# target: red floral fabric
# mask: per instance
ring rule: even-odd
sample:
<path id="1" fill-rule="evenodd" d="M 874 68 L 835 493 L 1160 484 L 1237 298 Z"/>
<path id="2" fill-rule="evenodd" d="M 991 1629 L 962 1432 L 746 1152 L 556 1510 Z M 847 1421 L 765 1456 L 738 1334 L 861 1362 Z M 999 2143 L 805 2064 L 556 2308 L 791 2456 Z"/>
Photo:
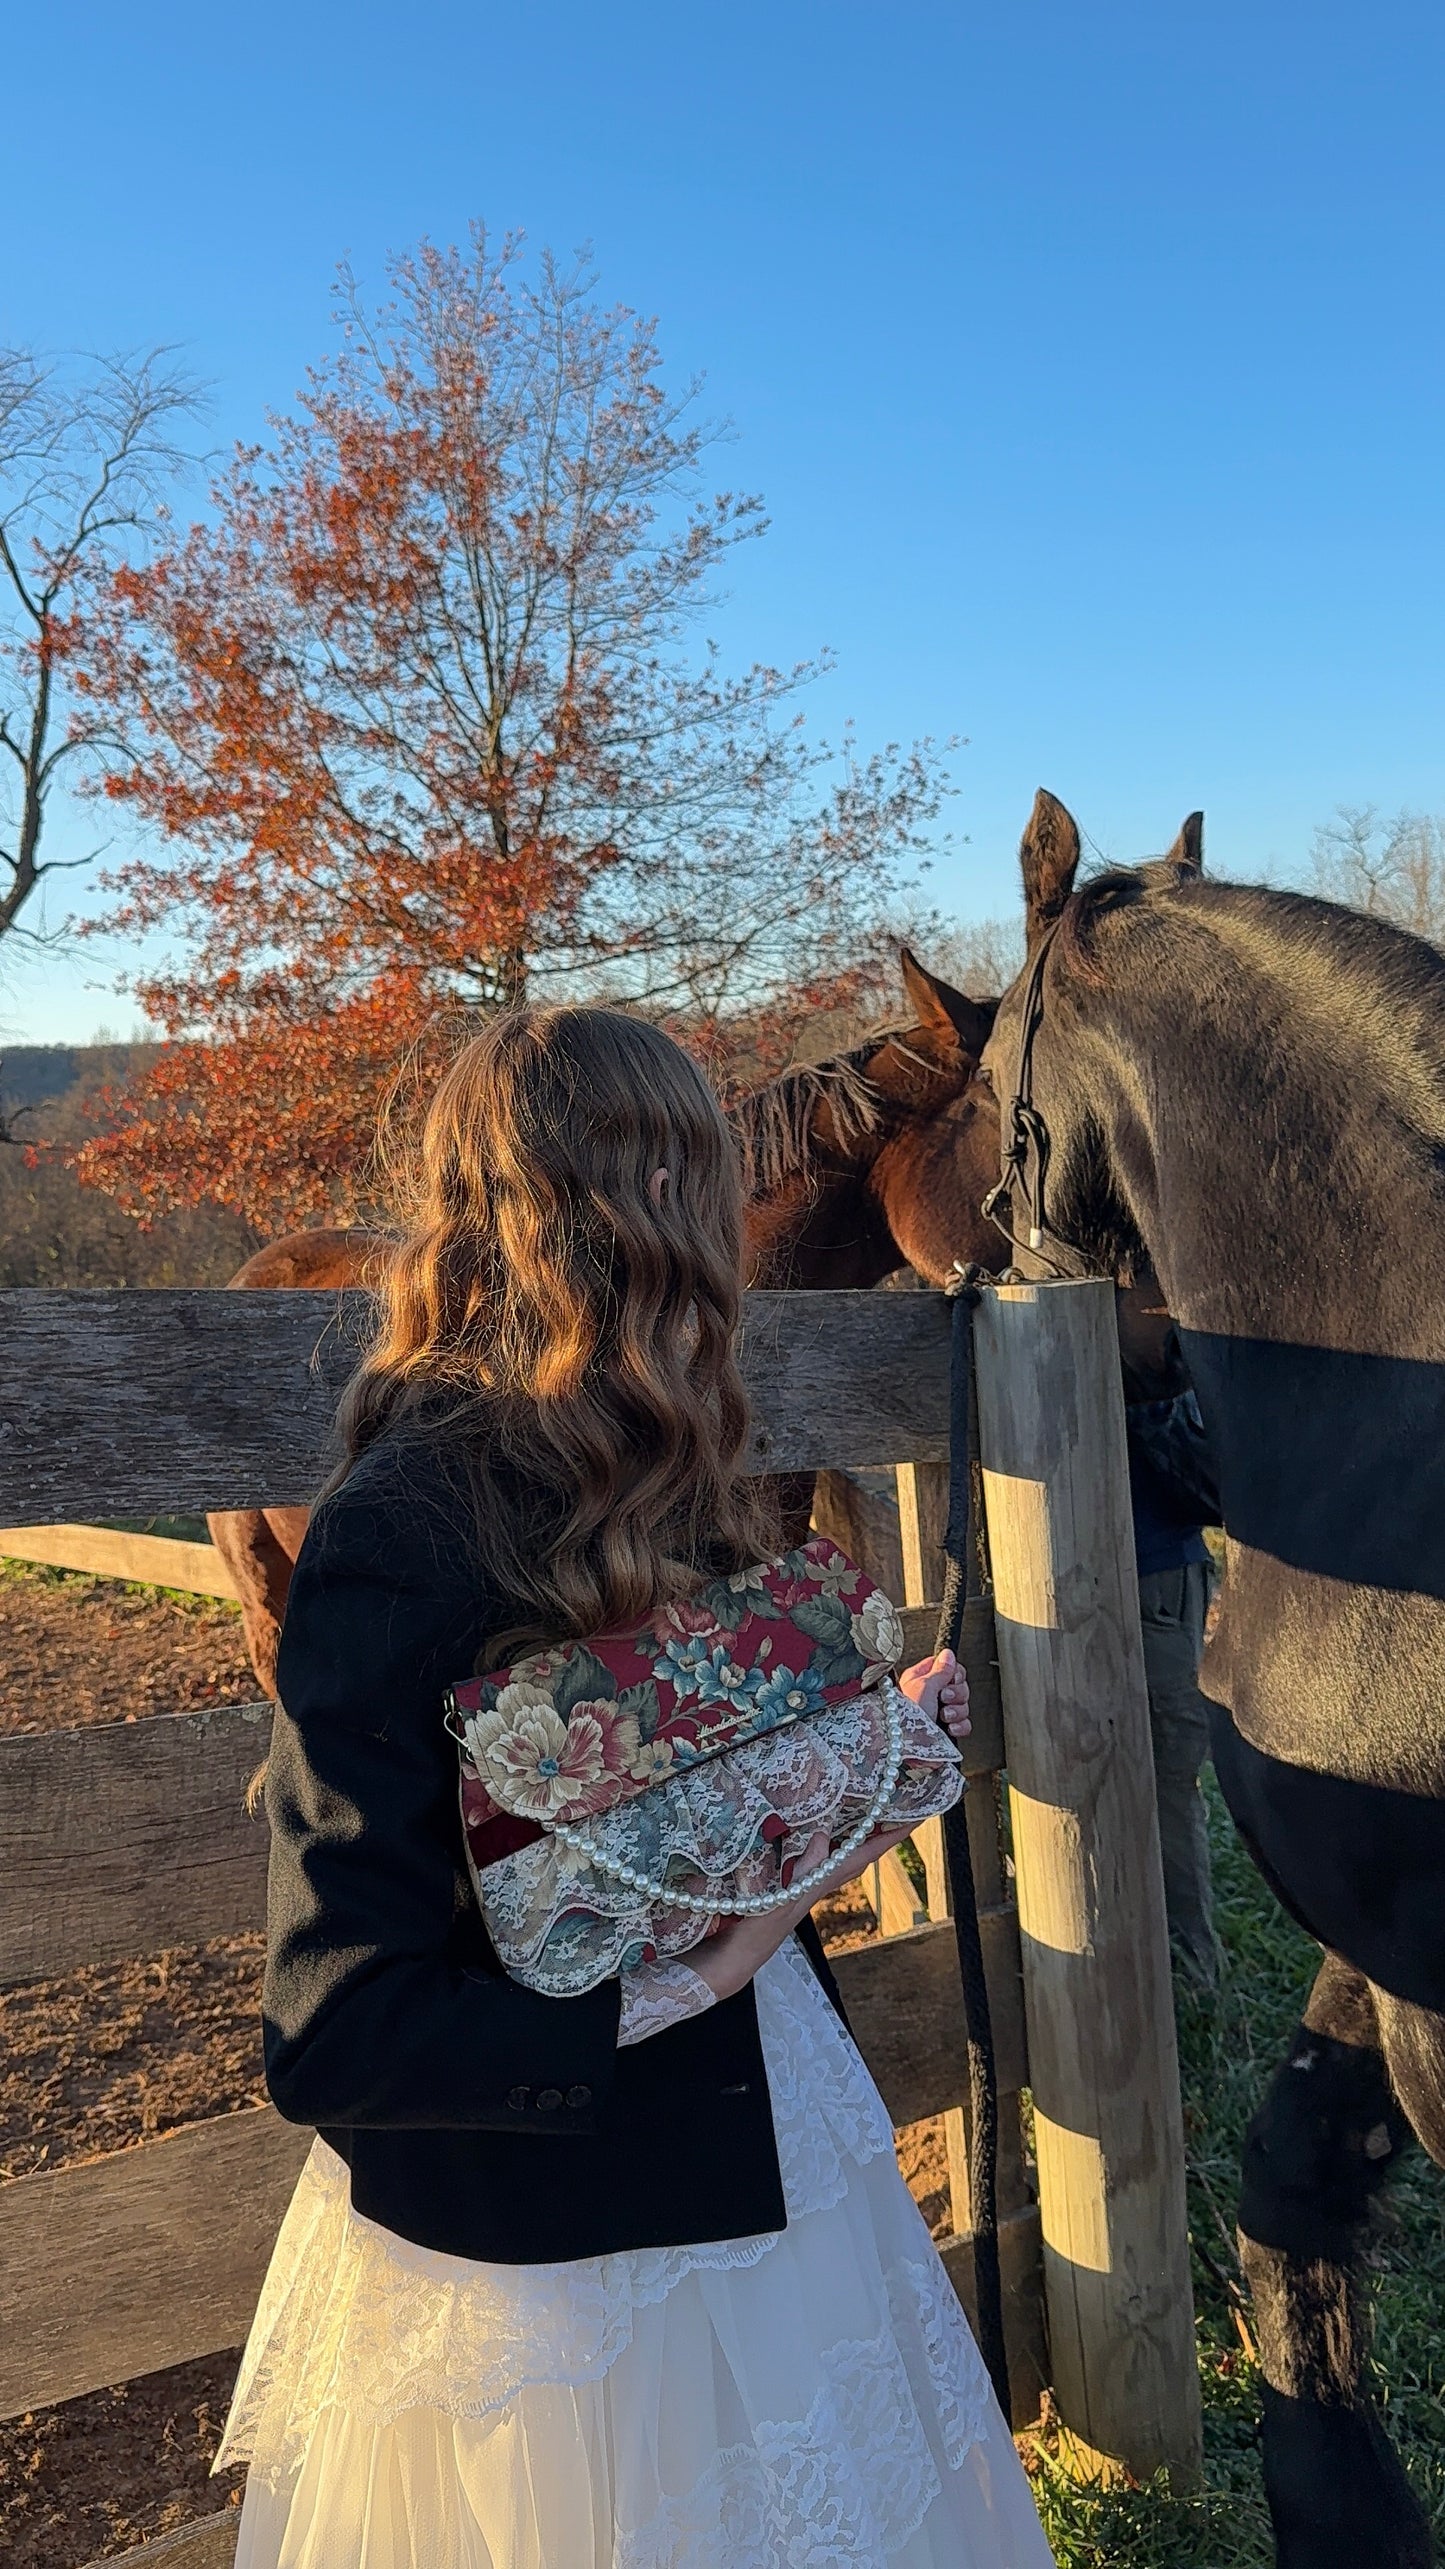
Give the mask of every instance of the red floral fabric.
<path id="1" fill-rule="evenodd" d="M 904 1644 L 901 1623 L 891 1602 L 836 1546 L 821 1536 L 783 1558 L 714 1581 L 695 1596 L 659 1610 L 637 1629 L 571 1641 L 451 1689 L 448 1723 L 462 1744 L 462 1808 L 470 1858 L 478 1869 L 505 1858 L 555 1825 L 589 1818 L 708 1758 L 857 1696 L 897 1665 Z"/>

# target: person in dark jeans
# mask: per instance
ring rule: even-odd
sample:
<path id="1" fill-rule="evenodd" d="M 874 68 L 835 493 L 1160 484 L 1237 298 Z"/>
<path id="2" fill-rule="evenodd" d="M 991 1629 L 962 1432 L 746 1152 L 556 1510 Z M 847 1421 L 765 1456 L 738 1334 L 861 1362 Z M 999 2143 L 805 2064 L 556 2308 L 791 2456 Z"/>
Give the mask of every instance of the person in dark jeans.
<path id="1" fill-rule="evenodd" d="M 1207 1993 L 1217 1985 L 1221 1955 L 1215 1932 L 1206 1812 L 1199 1780 L 1209 1747 L 1208 1709 L 1197 1683 L 1212 1571 L 1202 1527 L 1218 1521 L 1218 1501 L 1197 1402 L 1188 1389 L 1167 1398 L 1126 1404 L 1131 1494 L 1168 1928 L 1175 1960 L 1194 1988 Z"/>

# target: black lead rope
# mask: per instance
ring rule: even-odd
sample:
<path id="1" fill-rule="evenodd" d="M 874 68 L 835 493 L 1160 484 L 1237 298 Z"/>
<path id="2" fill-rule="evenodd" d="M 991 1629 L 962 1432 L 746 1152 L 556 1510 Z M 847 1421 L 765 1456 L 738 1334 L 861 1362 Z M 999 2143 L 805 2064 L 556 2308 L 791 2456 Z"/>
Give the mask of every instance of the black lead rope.
<path id="1" fill-rule="evenodd" d="M 997 2206 L 998 2095 L 995 2056 L 965 1802 L 963 1797 L 942 1818 L 944 1854 L 957 1940 L 964 2006 L 969 2100 L 968 2164 L 979 2348 L 1004 2415 L 1011 2413 L 1003 2325 Z M 967 1272 L 954 1290 L 950 1385 L 950 1483 L 944 1595 L 935 1648 L 959 1654 L 966 1604 L 981 1592 L 974 1487 L 977 1435 L 973 1358 L 973 1311 L 980 1297 Z"/>

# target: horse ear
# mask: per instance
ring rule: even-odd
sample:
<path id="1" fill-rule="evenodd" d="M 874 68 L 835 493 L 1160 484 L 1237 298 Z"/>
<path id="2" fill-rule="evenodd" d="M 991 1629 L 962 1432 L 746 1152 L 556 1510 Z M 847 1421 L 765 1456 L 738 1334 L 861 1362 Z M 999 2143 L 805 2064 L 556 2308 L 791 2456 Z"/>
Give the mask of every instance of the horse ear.
<path id="1" fill-rule="evenodd" d="M 947 1036 L 976 1063 L 989 1039 L 998 1005 L 997 999 L 975 1000 L 927 970 L 905 945 L 899 952 L 904 986 L 920 1025 Z"/>
<path id="2" fill-rule="evenodd" d="M 1184 820 L 1176 840 L 1165 859 L 1178 877 L 1197 876 L 1203 874 L 1203 846 L 1204 816 L 1201 810 L 1191 814 Z"/>
<path id="3" fill-rule="evenodd" d="M 1026 909 L 1027 941 L 1030 949 L 1060 915 L 1072 891 L 1081 851 L 1079 828 L 1066 808 L 1044 788 L 1039 788 L 1019 849 Z"/>

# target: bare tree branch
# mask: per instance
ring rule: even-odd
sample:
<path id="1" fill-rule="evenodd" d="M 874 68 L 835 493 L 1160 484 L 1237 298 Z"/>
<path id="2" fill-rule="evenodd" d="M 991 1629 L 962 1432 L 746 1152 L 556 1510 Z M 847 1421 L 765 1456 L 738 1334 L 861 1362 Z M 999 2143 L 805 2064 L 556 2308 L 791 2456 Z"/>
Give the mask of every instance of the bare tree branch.
<path id="1" fill-rule="evenodd" d="M 98 710 L 80 702 L 68 680 L 76 629 L 118 564 L 142 557 L 164 520 L 163 491 L 187 460 L 175 430 L 198 409 L 198 390 L 163 348 L 140 356 L 88 360 L 70 368 L 42 364 L 30 350 L 0 349 L 0 741 L 16 771 L 9 791 L 0 794 L 0 940 L 19 933 L 20 917 L 48 872 L 79 869 L 92 859 L 40 860 L 48 794 L 64 762 L 94 760 L 109 729 Z"/>
<path id="2" fill-rule="evenodd" d="M 1389 822 L 1372 806 L 1339 806 L 1332 820 L 1316 828 L 1311 851 L 1314 886 L 1328 897 L 1404 927 L 1438 945 L 1445 946 L 1445 818 L 1403 808 Z"/>

